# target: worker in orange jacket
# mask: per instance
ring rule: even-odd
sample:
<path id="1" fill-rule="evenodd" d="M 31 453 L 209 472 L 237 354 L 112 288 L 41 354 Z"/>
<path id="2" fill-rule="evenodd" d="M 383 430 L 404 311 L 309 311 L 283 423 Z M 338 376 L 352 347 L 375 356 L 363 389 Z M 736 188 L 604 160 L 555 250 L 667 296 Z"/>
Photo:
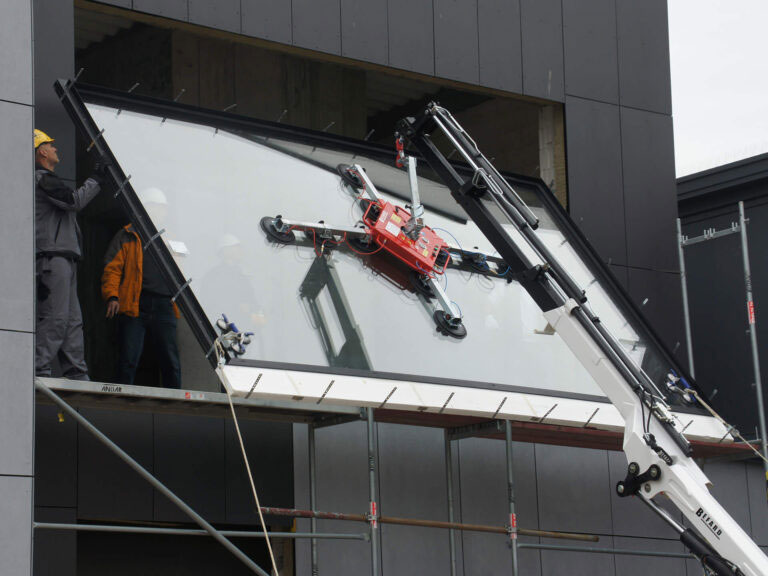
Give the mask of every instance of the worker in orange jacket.
<path id="1" fill-rule="evenodd" d="M 105 257 L 105 266 L 102 278 L 102 296 L 107 303 L 107 318 L 117 317 L 118 325 L 119 357 L 117 382 L 132 385 L 146 338 L 156 352 L 160 366 L 163 388 L 181 388 L 180 365 L 176 334 L 179 311 L 153 257 L 145 258 L 140 238 L 130 224 L 121 229 L 112 239 Z M 150 189 L 144 193 L 144 205 L 155 203 L 161 206 L 165 204 L 165 195 L 159 189 Z"/>

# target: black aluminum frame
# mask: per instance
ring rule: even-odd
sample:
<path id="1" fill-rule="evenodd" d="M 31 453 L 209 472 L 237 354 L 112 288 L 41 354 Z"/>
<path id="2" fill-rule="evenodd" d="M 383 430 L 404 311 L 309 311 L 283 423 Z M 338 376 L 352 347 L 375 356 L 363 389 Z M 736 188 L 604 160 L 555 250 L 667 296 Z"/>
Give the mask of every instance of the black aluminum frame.
<path id="1" fill-rule="evenodd" d="M 75 84 L 70 81 L 58 80 L 55 89 L 73 121 L 101 156 L 111 163 L 110 172 L 115 189 L 123 185 L 120 202 L 145 243 L 158 233 L 122 170 L 85 106 L 86 102 L 111 106 L 121 110 L 129 110 L 236 132 L 254 132 L 266 137 L 281 138 L 299 143 L 346 151 L 384 161 L 391 161 L 394 155 L 390 147 L 374 143 L 279 123 L 249 118 L 228 112 L 209 110 L 186 104 L 89 85 Z M 563 234 L 635 329 L 639 329 L 643 338 L 658 350 L 669 365 L 695 385 L 686 369 L 679 364 L 628 296 L 621 284 L 574 223 L 557 199 L 541 179 L 504 172 L 503 176 L 513 185 L 533 191 Z M 546 396 L 609 402 L 605 397 L 527 387 L 405 374 L 247 359 L 230 359 L 230 363 L 234 365 L 379 378 L 538 394 Z M 191 291 L 185 286 L 186 280 L 163 243 L 152 243 L 149 250 L 158 261 L 165 280 L 176 291 L 183 287 L 177 301 L 184 315 L 212 365 L 217 364 L 211 352 L 217 333 Z M 458 174 L 471 175 L 467 166 L 459 162 L 450 162 Z M 676 411 L 700 413 L 698 408 L 675 406 Z M 424 161 L 423 155 L 409 149 L 410 154 Z"/>

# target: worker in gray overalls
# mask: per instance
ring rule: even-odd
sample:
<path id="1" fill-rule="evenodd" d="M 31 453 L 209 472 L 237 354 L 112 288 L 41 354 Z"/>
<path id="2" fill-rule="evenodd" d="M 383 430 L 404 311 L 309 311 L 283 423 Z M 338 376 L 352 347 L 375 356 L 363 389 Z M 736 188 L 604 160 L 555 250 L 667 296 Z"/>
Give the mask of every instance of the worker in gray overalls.
<path id="1" fill-rule="evenodd" d="M 37 283 L 35 369 L 37 376 L 50 376 L 52 359 L 58 357 L 63 377 L 88 381 L 88 370 L 85 362 L 82 315 L 77 295 L 77 262 L 81 257 L 80 232 L 76 216 L 99 192 L 104 182 L 106 171 L 103 165 L 98 166 L 95 174 L 86 180 L 83 186 L 73 191 L 54 172 L 59 159 L 54 140 L 41 131 L 34 129 L 35 169 L 36 279 Z"/>

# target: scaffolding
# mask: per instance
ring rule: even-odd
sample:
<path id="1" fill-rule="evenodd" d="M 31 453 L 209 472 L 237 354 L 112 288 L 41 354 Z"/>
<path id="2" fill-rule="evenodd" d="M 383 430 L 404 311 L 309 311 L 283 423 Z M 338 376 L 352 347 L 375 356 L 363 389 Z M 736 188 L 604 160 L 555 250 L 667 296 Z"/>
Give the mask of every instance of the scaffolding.
<path id="1" fill-rule="evenodd" d="M 693 558 L 690 554 L 614 548 L 518 542 L 518 536 L 533 536 L 592 543 L 600 541 L 598 535 L 522 528 L 517 526 L 515 480 L 513 471 L 514 427 L 511 421 L 490 421 L 482 424 L 451 426 L 449 420 L 443 421 L 445 453 L 446 510 L 448 521 L 394 517 L 380 514 L 376 498 L 378 488 L 376 470 L 378 457 L 374 437 L 374 424 L 380 422 L 414 425 L 413 415 L 399 420 L 396 412 L 327 404 L 286 403 L 272 400 L 232 398 L 241 419 L 302 423 L 307 425 L 309 498 L 310 506 L 308 510 L 262 506 L 261 512 L 268 515 L 310 519 L 310 532 L 274 532 L 272 538 L 310 539 L 312 576 L 321 574 L 317 551 L 320 540 L 344 540 L 368 542 L 372 556 L 371 575 L 380 576 L 379 554 L 381 549 L 380 524 L 388 524 L 443 529 L 448 531 L 451 576 L 456 576 L 456 532 L 476 532 L 503 536 L 511 557 L 511 574 L 519 575 L 518 551 L 526 549 L 572 551 L 587 553 L 679 558 Z M 48 378 L 36 378 L 37 403 L 56 405 L 183 511 L 200 529 L 192 529 L 129 525 L 34 522 L 35 530 L 148 534 L 187 536 L 211 536 L 253 572 L 263 576 L 268 574 L 232 542 L 232 538 L 265 538 L 263 531 L 218 530 L 78 412 L 77 407 L 158 413 L 182 414 L 225 418 L 229 415 L 226 394 L 216 392 L 176 390 Z M 317 457 L 315 447 L 315 430 L 349 422 L 365 422 L 368 442 L 368 482 L 370 507 L 367 513 L 353 514 L 317 510 Z M 452 443 L 469 437 L 484 438 L 501 438 L 505 443 L 507 509 L 498 515 L 509 519 L 505 525 L 487 525 L 456 522 L 454 513 Z M 322 532 L 317 529 L 318 518 L 366 524 L 366 530 L 348 533 Z M 421 425 L 435 427 L 434 421 L 425 418 Z M 738 445 L 731 445 L 727 450 L 744 452 Z"/>
<path id="2" fill-rule="evenodd" d="M 681 284 L 689 366 L 690 374 L 694 375 L 694 361 L 691 328 L 691 320 L 688 295 L 684 248 L 739 233 L 745 289 L 745 302 L 747 310 L 747 332 L 750 338 L 750 346 L 759 428 L 759 439 L 766 481 L 766 487 L 768 487 L 768 435 L 766 423 L 757 337 L 756 313 L 753 295 L 751 267 L 750 263 L 747 232 L 747 224 L 749 220 L 745 215 L 744 201 L 738 201 L 739 222 L 732 222 L 730 227 L 719 230 L 712 228 L 703 231 L 700 236 L 690 237 L 683 235 L 682 230 L 681 219 L 677 218 L 678 251 L 681 273 Z"/>

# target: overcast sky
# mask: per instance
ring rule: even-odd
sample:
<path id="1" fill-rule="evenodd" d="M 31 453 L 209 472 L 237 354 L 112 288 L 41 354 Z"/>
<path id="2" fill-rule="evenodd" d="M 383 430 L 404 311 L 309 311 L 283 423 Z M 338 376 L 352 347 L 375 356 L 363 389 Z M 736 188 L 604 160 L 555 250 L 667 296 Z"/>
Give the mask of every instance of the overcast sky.
<path id="1" fill-rule="evenodd" d="M 768 152 L 768 0 L 668 0 L 671 62 L 672 96 L 677 177 L 744 158 Z"/>

